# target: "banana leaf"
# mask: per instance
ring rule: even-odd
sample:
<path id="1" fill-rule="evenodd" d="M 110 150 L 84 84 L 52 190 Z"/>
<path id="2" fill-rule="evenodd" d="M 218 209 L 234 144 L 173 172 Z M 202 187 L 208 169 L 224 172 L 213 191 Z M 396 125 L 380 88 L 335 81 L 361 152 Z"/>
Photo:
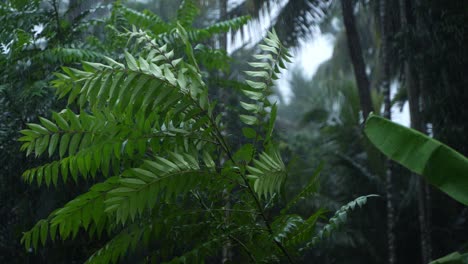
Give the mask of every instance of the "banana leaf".
<path id="1" fill-rule="evenodd" d="M 371 114 L 366 121 L 364 132 L 373 145 L 382 152 L 389 158 L 401 164 L 410 170 L 424 177 L 428 182 L 463 204 L 468 205 L 468 159 L 464 156 L 448 146 L 415 130 L 403 126 L 390 121 L 384 118 Z"/>
<path id="2" fill-rule="evenodd" d="M 458 253 L 460 252 L 455 252 L 446 256 L 435 260 L 429 263 L 430 264 L 464 264 L 468 263 L 468 255 L 467 253 L 463 254 Z"/>

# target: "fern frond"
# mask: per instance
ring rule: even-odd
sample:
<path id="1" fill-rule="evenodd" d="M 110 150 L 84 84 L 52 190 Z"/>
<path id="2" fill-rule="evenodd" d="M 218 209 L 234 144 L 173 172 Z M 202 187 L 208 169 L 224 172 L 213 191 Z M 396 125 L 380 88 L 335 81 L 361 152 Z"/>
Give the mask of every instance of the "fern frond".
<path id="1" fill-rule="evenodd" d="M 171 153 L 171 158 L 156 157 L 154 160 L 145 160 L 143 165 L 139 168 L 130 169 L 124 172 L 119 180 L 119 184 L 115 189 L 111 190 L 106 198 L 106 212 L 115 214 L 116 221 L 124 224 L 130 218 L 134 220 L 137 215 L 141 216 L 145 209 L 151 210 L 159 199 L 169 202 L 191 190 L 209 180 L 216 175 L 210 168 L 204 170 L 200 169 L 198 161 L 188 154 Z"/>
<path id="2" fill-rule="evenodd" d="M 272 223 L 272 227 L 274 239 L 278 241 L 284 242 L 292 233 L 297 232 L 298 229 L 303 225 L 304 221 L 299 215 L 284 215 L 277 217 Z"/>
<path id="3" fill-rule="evenodd" d="M 309 217 L 309 218 L 302 222 L 302 224 L 298 221 L 292 223 L 298 226 L 295 228 L 295 232 L 293 232 L 285 238 L 285 245 L 290 248 L 295 248 L 300 245 L 306 243 L 311 240 L 311 239 L 315 233 L 316 225 L 317 221 L 322 217 L 325 212 L 324 210 L 320 209 Z"/>
<path id="4" fill-rule="evenodd" d="M 286 206 L 281 211 L 282 214 L 284 214 L 289 210 L 296 204 L 301 200 L 305 199 L 308 196 L 317 191 L 318 187 L 318 183 L 317 178 L 323 168 L 323 163 L 321 163 L 318 168 L 314 171 L 313 175 L 310 177 L 309 182 L 294 198 L 290 200 Z"/>
<path id="5" fill-rule="evenodd" d="M 98 61 L 103 59 L 104 55 L 100 53 L 95 51 L 82 48 L 59 47 L 52 49 L 48 49 L 38 55 L 36 59 L 42 61 L 46 61 L 51 63 L 60 64 L 67 64 L 75 62 L 88 61 Z"/>
<path id="6" fill-rule="evenodd" d="M 171 158 L 157 157 L 153 160 L 145 160 L 141 167 L 126 170 L 120 177 L 111 177 L 104 182 L 95 185 L 86 193 L 79 196 L 68 203 L 62 208 L 54 212 L 49 216 L 50 232 L 51 237 L 55 236 L 55 231 L 58 227 L 60 239 L 67 239 L 71 234 L 73 238 L 81 227 L 86 230 L 92 221 L 96 226 L 105 219 L 113 219 L 112 222 L 125 224 L 129 219 L 133 222 L 137 216 L 141 217 L 145 211 L 152 209 L 159 200 L 170 202 L 198 186 L 202 186 L 216 174 L 211 166 L 201 170 L 198 160 L 194 159 L 192 155 L 184 153 L 170 153 Z M 44 229 L 44 222 L 39 222 L 34 228 L 24 234 L 22 241 L 28 248 L 31 244 L 37 249 L 38 241 L 37 235 Z"/>
<path id="7" fill-rule="evenodd" d="M 177 20 L 182 26 L 186 28 L 190 28 L 192 25 L 194 21 L 196 16 L 198 15 L 200 11 L 199 9 L 193 0 L 183 0 L 178 10 L 177 15 Z"/>
<path id="8" fill-rule="evenodd" d="M 85 179 L 90 176 L 94 178 L 99 171 L 105 176 L 112 174 L 117 175 L 129 161 L 138 160 L 148 153 L 157 154 L 160 149 L 170 148 L 178 142 L 186 142 L 181 146 L 201 146 L 208 143 L 213 144 L 210 140 L 210 131 L 190 132 L 193 126 L 199 126 L 203 120 L 190 119 L 200 113 L 199 111 L 191 112 L 180 112 L 185 117 L 180 120 L 190 120 L 178 123 L 174 120 L 167 122 L 155 113 L 148 115 L 141 113 L 133 118 L 118 119 L 109 112 L 100 112 L 96 111 L 94 116 L 83 112 L 78 116 L 68 109 L 59 113 L 53 113 L 53 121 L 40 117 L 41 124 L 30 125 L 30 129 L 22 130 L 23 136 L 19 140 L 24 142 L 22 148 L 27 150 L 27 154 L 34 153 L 38 156 L 47 152 L 51 156 L 57 156 L 61 159 L 24 171 L 23 176 L 24 180 L 31 183 L 35 179 L 40 186 L 43 181 L 48 187 L 51 182 L 56 186 L 60 175 L 65 183 L 70 175 L 76 183 L 79 174 Z M 179 151 L 186 151 L 188 147 L 184 147 Z M 45 143 L 49 144 L 45 148 Z"/>
<path id="9" fill-rule="evenodd" d="M 172 59 L 173 51 L 165 51 L 161 49 L 149 54 L 147 58 L 140 57 L 136 58 L 126 52 L 126 65 L 118 63 L 106 57 L 109 65 L 88 62 L 84 64 L 84 71 L 64 67 L 65 74 L 57 74 L 58 79 L 54 81 L 54 85 L 57 89 L 57 93 L 62 97 L 68 94 L 68 103 L 77 102 L 83 109 L 86 105 L 92 108 L 108 108 L 115 112 L 130 115 L 140 112 L 151 113 L 168 113 L 169 108 L 176 106 L 183 109 L 189 108 L 191 103 L 187 100 L 190 95 L 197 95 L 198 84 L 182 69 L 177 66 L 179 59 Z"/>
<path id="10" fill-rule="evenodd" d="M 126 7 L 120 4 L 114 4 L 114 11 L 121 15 L 128 23 L 130 25 L 138 25 L 139 28 L 143 30 L 149 30 L 152 34 L 157 35 L 171 31 L 171 26 L 164 21 L 158 16 L 149 10 L 145 10 L 142 12 Z"/>
<path id="11" fill-rule="evenodd" d="M 259 154 L 259 158 L 253 161 L 253 166 L 247 166 L 248 170 L 250 174 L 246 176 L 254 182 L 254 188 L 255 192 L 259 194 L 260 197 L 266 197 L 271 196 L 279 192 L 284 181 L 286 177 L 285 166 L 277 150 L 272 148 L 268 153 L 266 152 Z"/>
<path id="12" fill-rule="evenodd" d="M 105 226 L 110 229 L 111 225 L 106 225 L 107 217 L 104 212 L 105 207 L 104 200 L 108 192 L 114 188 L 118 183 L 118 177 L 112 177 L 105 182 L 94 185 L 88 192 L 77 197 L 69 202 L 63 207 L 52 212 L 48 218 L 40 221 L 30 230 L 24 233 L 21 242 L 25 245 L 26 249 L 32 248 L 37 249 L 39 244 L 39 233 L 42 246 L 45 245 L 48 236 L 54 242 L 57 234 L 63 241 L 69 237 L 75 237 L 81 227 L 87 230 L 92 225 L 94 225 L 94 229 L 100 234 Z"/>
<path id="13" fill-rule="evenodd" d="M 306 243 L 305 247 L 302 249 L 312 247 L 322 240 L 328 237 L 345 223 L 346 223 L 348 214 L 356 208 L 356 206 L 361 207 L 367 203 L 367 199 L 373 197 L 378 197 L 378 195 L 367 195 L 359 197 L 345 205 L 335 212 L 334 216 L 329 219 L 329 223 L 324 226 L 310 241 Z"/>
<path id="14" fill-rule="evenodd" d="M 247 24 L 250 19 L 250 16 L 241 16 L 235 18 L 219 22 L 204 28 L 200 29 L 188 29 L 188 37 L 191 42 L 197 41 L 201 41 L 207 39 L 216 34 L 220 34 L 238 30 L 243 26 Z"/>
<path id="15" fill-rule="evenodd" d="M 54 122 L 41 117 L 41 125 L 29 125 L 30 129 L 22 130 L 23 136 L 19 140 L 24 142 L 22 148 L 27 150 L 27 154 L 33 152 L 38 156 L 46 152 L 44 144 L 48 143 L 47 151 L 50 156 L 57 156 L 61 159 L 32 169 L 26 170 L 23 174 L 23 178 L 30 183 L 35 179 L 40 186 L 44 178 L 47 187 L 51 181 L 55 186 L 61 173 L 63 183 L 67 181 L 69 174 L 76 182 L 79 174 L 85 179 L 89 176 L 94 177 L 98 171 L 107 176 L 110 172 L 110 168 L 114 168 L 114 173 L 118 174 L 122 156 L 131 159 L 138 155 L 133 150 L 138 149 L 139 156 L 143 155 L 150 140 L 158 135 L 151 131 L 153 119 L 145 120 L 147 127 L 140 123 L 142 119 L 130 124 L 123 124 L 100 115 L 94 116 L 84 113 L 77 115 L 68 109 L 60 113 L 53 113 Z M 142 129 L 137 132 L 132 128 L 136 126 Z"/>
<path id="16" fill-rule="evenodd" d="M 154 39 L 154 43 L 161 46 L 168 44 L 175 46 L 179 45 L 179 35 L 171 29 L 177 28 L 177 23 L 186 30 L 187 39 L 190 43 L 194 43 L 202 41 L 210 38 L 217 34 L 227 33 L 232 30 L 233 31 L 240 29 L 242 26 L 246 25 L 250 18 L 249 16 L 243 16 L 228 20 L 222 21 L 201 29 L 191 27 L 191 26 L 186 23 L 182 23 L 179 21 L 174 25 L 166 25 L 159 31 L 152 30 L 145 27 L 139 26 L 140 37 L 142 32 L 145 32 L 150 38 Z M 138 31 L 135 29 L 129 33 L 130 36 L 138 34 Z"/>
<path id="17" fill-rule="evenodd" d="M 274 80 L 278 79 L 277 74 L 279 74 L 281 69 L 285 69 L 285 62 L 290 62 L 290 55 L 285 47 L 281 43 L 274 31 L 268 33 L 268 37 L 264 39 L 265 44 L 258 45 L 264 54 L 253 55 L 257 61 L 249 63 L 253 70 L 244 72 L 249 77 L 246 81 L 248 88 L 244 88 L 242 91 L 250 100 L 250 102 L 241 102 L 241 106 L 248 112 L 248 116 L 244 114 L 240 115 L 240 120 L 247 125 L 258 125 L 269 113 L 269 121 L 264 128 L 266 132 L 265 145 L 270 141 L 276 117 L 277 108 L 276 104 L 271 104 L 267 97 L 273 93 L 270 89 Z M 270 106 L 272 108 L 267 110 Z"/>
<path id="18" fill-rule="evenodd" d="M 230 64 L 232 61 L 231 57 L 228 55 L 226 50 L 217 49 L 213 49 L 209 47 L 202 44 L 198 44 L 194 49 L 194 55 L 197 61 L 202 65 L 209 71 L 215 70 L 219 70 L 223 71 L 227 73 L 230 68 Z"/>
<path id="19" fill-rule="evenodd" d="M 122 258 L 128 255 L 129 252 L 135 251 L 136 247 L 141 244 L 145 238 L 154 235 L 152 225 L 150 224 L 135 223 L 126 228 L 122 230 L 100 249 L 87 259 L 85 263 L 90 264 L 113 263 L 117 263 Z"/>

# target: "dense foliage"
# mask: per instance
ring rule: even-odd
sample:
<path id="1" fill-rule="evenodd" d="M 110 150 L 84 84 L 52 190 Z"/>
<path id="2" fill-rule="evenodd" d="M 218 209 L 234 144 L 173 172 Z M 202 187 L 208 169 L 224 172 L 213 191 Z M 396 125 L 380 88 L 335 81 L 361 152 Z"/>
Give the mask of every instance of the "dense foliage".
<path id="1" fill-rule="evenodd" d="M 136 51 L 134 55 L 124 50 L 125 61 L 119 62 L 109 57 L 103 57 L 105 63 L 84 62 L 81 69 L 64 67 L 53 82 L 59 98 L 66 98 L 69 108 L 53 113 L 51 119 L 40 117 L 40 123 L 29 123 L 28 128 L 21 131 L 22 150 L 28 155 L 52 157 L 52 161 L 24 171 L 23 178 L 30 183 L 58 186 L 82 179 L 94 183 L 88 191 L 76 197 L 39 222 L 29 231 L 24 233 L 22 241 L 27 249 L 36 249 L 50 240 L 74 238 L 80 232 L 86 231 L 91 238 L 107 235 L 107 242 L 88 258 L 88 263 L 107 263 L 129 258 L 129 252 L 135 252 L 136 257 L 152 262 L 196 262 L 219 258 L 222 249 L 235 253 L 235 261 L 274 262 L 285 260 L 292 262 L 302 257 L 302 251 L 315 245 L 346 221 L 348 212 L 366 203 L 368 195 L 361 197 L 341 208 L 320 231 L 316 227 L 317 220 L 325 214 L 322 209 L 304 217 L 290 212 L 296 203 L 310 195 L 316 188 L 314 179 L 279 212 L 273 210 L 284 197 L 281 191 L 288 175 L 273 136 L 277 105 L 269 102 L 270 87 L 290 56 L 272 31 L 260 46 L 263 53 L 255 55 L 245 85 L 238 85 L 245 97 L 240 103 L 244 111 L 238 117 L 245 126 L 242 130 L 245 143 L 238 147 L 232 146 L 223 130 L 223 114 L 214 112 L 216 102 L 210 99 L 201 68 L 192 47 L 203 31 L 187 31 L 183 25 L 189 24 L 182 17 L 169 31 L 153 34 L 135 29 L 122 35 L 128 39 L 128 50 Z M 206 29 L 206 33 L 215 33 L 222 26 L 216 25 Z M 190 10 L 191 6 L 183 6 L 180 12 Z M 238 19 L 230 22 L 229 26 L 243 21 Z"/>
<path id="2" fill-rule="evenodd" d="M 3 169 L 0 174 L 0 263 L 82 263 L 92 256 L 90 261 L 145 262 L 181 261 L 230 262 L 281 261 L 335 263 L 423 263 L 450 254 L 434 263 L 460 262 L 465 258 L 468 215 L 466 207 L 421 180 L 424 176 L 439 177 L 437 171 L 456 172 L 445 154 L 399 156 L 403 151 L 418 150 L 417 144 L 394 145 L 376 144 L 396 153 L 393 157 L 423 176 L 413 175 L 403 167 L 385 161 L 363 134 L 363 121 L 370 109 L 389 118 L 409 105 L 411 127 L 438 139 L 466 155 L 466 79 L 464 75 L 467 66 L 466 1 L 415 1 L 241 0 L 147 0 L 143 1 L 35 0 L 7 0 L 0 3 L 0 161 Z M 285 47 L 298 47 L 309 42 L 320 30 L 334 46 L 332 56 L 320 66 L 312 78 L 305 78 L 297 68 L 291 76 L 292 97 L 282 100 L 279 90 L 285 91 L 275 79 L 281 67 L 278 54 L 287 54 Z M 464 180 L 452 173 L 444 179 L 445 192 L 457 198 L 465 196 L 462 185 L 450 186 L 449 180 Z M 346 213 L 366 201 L 365 195 L 376 193 L 382 196 L 350 219 Z M 374 131 L 374 140 L 390 134 L 405 140 L 404 131 L 388 124 L 389 129 Z M 411 162 L 417 157 L 429 157 L 431 162 Z M 435 141 L 417 133 L 431 147 Z M 332 232 L 346 220 L 346 228 Z M 291 237 L 302 231 L 308 235 Z M 346 202 L 363 196 L 343 207 Z M 462 190 L 454 196 L 451 190 Z M 278 104 L 269 103 L 279 97 Z"/>

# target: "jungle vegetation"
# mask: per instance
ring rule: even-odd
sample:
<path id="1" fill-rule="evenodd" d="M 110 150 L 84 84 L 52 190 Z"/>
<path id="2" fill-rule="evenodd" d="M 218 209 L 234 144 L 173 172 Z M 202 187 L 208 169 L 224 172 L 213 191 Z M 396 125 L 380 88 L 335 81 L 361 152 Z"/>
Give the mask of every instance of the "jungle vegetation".
<path id="1" fill-rule="evenodd" d="M 467 228 L 466 187 L 467 124 L 466 91 L 468 5 L 463 1 L 407 1 L 251 0 L 165 1 L 8 0 L 0 3 L 0 161 L 4 168 L 0 172 L 0 263 L 312 263 L 438 263 L 464 263 Z M 321 64 L 312 78 L 305 77 L 294 63 L 294 53 L 319 32 L 332 37 L 333 56 Z M 388 121 L 405 107 L 412 131 Z M 278 80 L 288 71 L 292 97 L 283 98 Z"/>

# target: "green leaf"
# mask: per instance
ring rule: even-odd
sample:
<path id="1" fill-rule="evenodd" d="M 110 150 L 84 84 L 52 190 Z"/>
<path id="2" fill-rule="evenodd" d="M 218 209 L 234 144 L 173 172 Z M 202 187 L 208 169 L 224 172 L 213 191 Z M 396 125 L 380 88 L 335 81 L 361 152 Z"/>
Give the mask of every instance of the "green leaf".
<path id="1" fill-rule="evenodd" d="M 125 185 L 131 187 L 142 185 L 144 185 L 147 183 L 139 179 L 133 178 L 124 178 L 119 180 L 119 181 Z"/>
<path id="2" fill-rule="evenodd" d="M 127 187 L 121 187 L 114 189 L 108 192 L 110 194 L 114 194 L 121 195 L 134 192 L 136 191 L 135 189 Z"/>
<path id="3" fill-rule="evenodd" d="M 107 57 L 108 56 L 103 56 L 103 59 L 106 60 L 109 65 L 116 66 L 118 68 L 124 69 L 126 67 L 123 64 L 119 63 L 111 58 Z"/>
<path id="4" fill-rule="evenodd" d="M 271 47 L 267 45 L 260 44 L 259 46 L 263 51 L 267 51 L 272 53 L 274 54 L 278 54 L 278 50 L 274 47 Z"/>
<path id="5" fill-rule="evenodd" d="M 215 163 L 212 158 L 207 151 L 203 151 L 203 160 L 205 164 L 208 168 L 213 168 L 215 167 Z"/>
<path id="6" fill-rule="evenodd" d="M 35 151 L 37 156 L 41 155 L 47 148 L 49 143 L 49 139 L 50 139 L 49 135 L 47 135 L 42 138 L 43 139 L 38 139 L 38 141 L 36 143 L 36 147 Z"/>
<path id="7" fill-rule="evenodd" d="M 28 127 L 32 129 L 32 130 L 44 135 L 50 134 L 49 133 L 49 131 L 44 127 L 38 124 L 31 123 L 27 123 Z"/>
<path id="8" fill-rule="evenodd" d="M 164 172 L 166 172 L 174 170 L 178 170 L 178 169 L 177 165 L 167 159 L 160 157 L 156 157 L 157 160 L 161 162 L 159 163 L 164 166 L 165 164 L 165 168 Z"/>
<path id="9" fill-rule="evenodd" d="M 53 134 L 50 139 L 49 143 L 48 150 L 49 157 L 51 157 L 55 151 L 59 141 L 59 134 Z"/>
<path id="10" fill-rule="evenodd" d="M 266 70 L 271 70 L 271 67 L 269 63 L 263 62 L 249 62 L 248 64 L 252 67 L 261 69 Z"/>
<path id="11" fill-rule="evenodd" d="M 32 231 L 32 240 L 33 248 L 36 249 L 38 248 L 38 244 L 40 232 L 40 229 L 38 228 L 34 228 Z"/>
<path id="12" fill-rule="evenodd" d="M 68 146 L 70 139 L 70 134 L 64 134 L 61 139 L 60 141 L 59 154 L 60 157 L 64 157 L 65 154 L 68 148 Z"/>
<path id="13" fill-rule="evenodd" d="M 258 82 L 247 80 L 246 79 L 246 83 L 251 87 L 255 89 L 263 90 L 267 88 L 267 85 L 266 84 L 262 82 Z"/>
<path id="14" fill-rule="evenodd" d="M 80 121 L 78 117 L 74 112 L 69 109 L 67 109 L 66 113 L 69 119 L 71 124 L 71 128 L 74 130 L 81 130 L 82 128 Z"/>
<path id="15" fill-rule="evenodd" d="M 468 261 L 468 253 L 461 254 L 458 252 L 454 252 L 452 253 L 447 255 L 441 258 L 432 261 L 428 264 L 466 264 Z"/>
<path id="16" fill-rule="evenodd" d="M 58 132 L 58 128 L 54 123 L 47 119 L 42 117 L 39 117 L 39 119 L 42 125 L 50 131 L 55 133 Z"/>
<path id="17" fill-rule="evenodd" d="M 125 58 L 129 69 L 133 71 L 138 71 L 139 69 L 137 62 L 133 56 L 129 53 L 126 51 L 124 51 Z"/>
<path id="18" fill-rule="evenodd" d="M 52 181 L 53 185 L 56 186 L 57 186 L 58 179 L 59 173 L 59 163 L 55 163 L 50 166 L 50 169 L 49 173 L 51 173 Z"/>
<path id="19" fill-rule="evenodd" d="M 79 143 L 81 139 L 81 134 L 77 133 L 75 134 L 74 134 L 70 141 L 69 148 L 69 155 L 74 155 L 78 147 Z"/>
<path id="20" fill-rule="evenodd" d="M 243 129 L 242 127 L 242 132 L 245 137 L 249 139 L 252 139 L 256 138 L 257 134 L 255 130 L 252 128 L 248 127 L 244 127 Z"/>
<path id="21" fill-rule="evenodd" d="M 69 131 L 69 125 L 66 121 L 59 113 L 55 112 L 52 113 L 52 114 L 59 127 L 63 130 Z"/>
<path id="22" fill-rule="evenodd" d="M 365 133 L 371 142 L 388 157 L 396 161 L 416 173 L 421 175 L 430 183 L 461 203 L 468 205 L 468 159 L 448 146 L 415 130 L 400 125 L 392 122 L 384 118 L 374 115 L 370 115 L 366 122 L 365 129 Z"/>
<path id="23" fill-rule="evenodd" d="M 147 181 L 158 179 L 158 178 L 155 174 L 150 171 L 139 168 L 132 168 L 131 171 L 137 175 L 135 176 L 137 176 L 144 180 L 149 180 Z M 145 164 L 158 164 L 155 162 L 149 161 L 145 161 Z"/>
<path id="24" fill-rule="evenodd" d="M 252 125 L 256 124 L 258 120 L 255 116 L 241 115 L 240 116 L 239 115 L 240 119 L 243 123 L 244 123 L 248 125 Z"/>
<path id="25" fill-rule="evenodd" d="M 264 60 L 275 61 L 275 60 L 271 54 L 257 54 L 253 55 L 254 58 L 260 60 Z"/>
<path id="26" fill-rule="evenodd" d="M 169 83 L 174 86 L 176 86 L 177 82 L 175 77 L 171 70 L 168 68 L 164 68 L 164 76 Z"/>
<path id="27" fill-rule="evenodd" d="M 259 105 L 255 104 L 251 104 L 240 101 L 240 103 L 241 107 L 242 107 L 246 110 L 253 113 L 258 113 L 258 111 L 262 108 Z"/>
<path id="28" fill-rule="evenodd" d="M 268 125 L 266 135 L 266 140 L 269 141 L 273 133 L 273 131 L 276 119 L 277 113 L 277 106 L 275 102 L 271 108 L 270 117 L 268 123 Z"/>
<path id="29" fill-rule="evenodd" d="M 262 100 L 264 97 L 263 93 L 255 91 L 246 90 L 242 90 L 243 93 L 248 97 L 253 100 Z"/>
<path id="30" fill-rule="evenodd" d="M 245 71 L 246 75 L 250 76 L 251 77 L 257 77 L 266 79 L 269 78 L 269 73 L 266 71 Z"/>
<path id="31" fill-rule="evenodd" d="M 41 225 L 40 233 L 40 237 L 41 243 L 44 247 L 45 246 L 47 238 L 48 228 L 48 223 L 45 221 L 43 221 Z"/>
<path id="32" fill-rule="evenodd" d="M 139 61 L 138 59 L 140 67 L 143 72 L 148 72 L 149 70 L 149 65 L 147 61 L 142 57 L 139 57 Z"/>

